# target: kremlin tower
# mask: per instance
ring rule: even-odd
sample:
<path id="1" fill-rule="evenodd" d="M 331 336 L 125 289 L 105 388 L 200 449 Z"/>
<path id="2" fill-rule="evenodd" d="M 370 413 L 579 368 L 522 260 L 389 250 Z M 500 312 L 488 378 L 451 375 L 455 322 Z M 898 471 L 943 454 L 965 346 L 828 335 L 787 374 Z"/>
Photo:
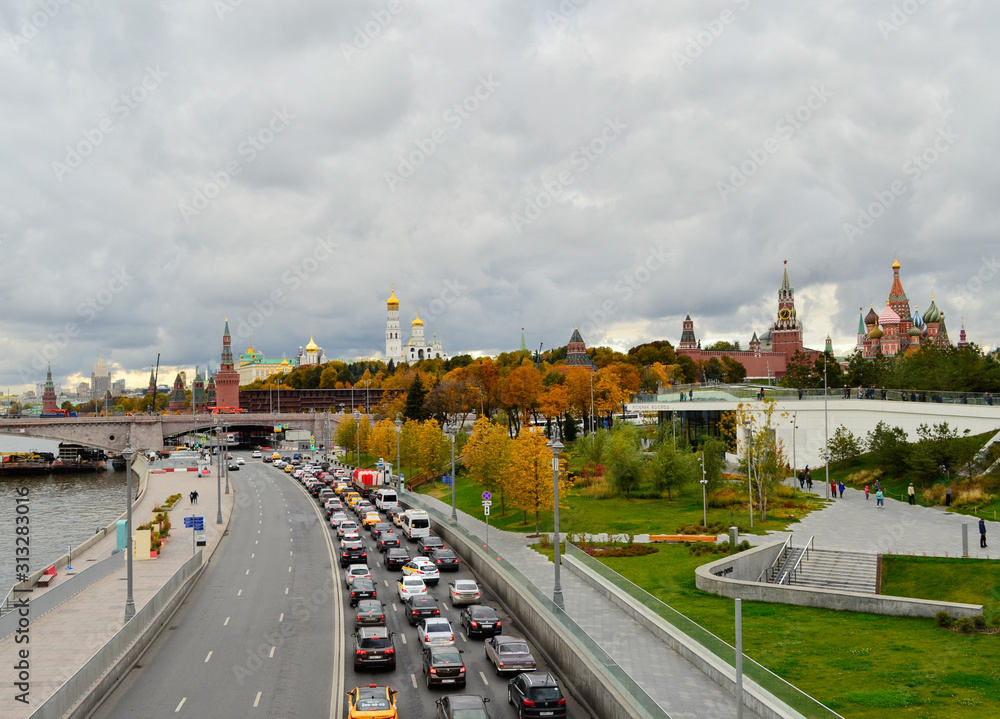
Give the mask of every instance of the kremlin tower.
<path id="1" fill-rule="evenodd" d="M 235 408 L 239 409 L 239 374 L 234 368 L 233 357 L 231 347 L 231 337 L 227 317 L 226 319 L 223 340 L 223 345 L 219 371 L 215 374 L 216 406 Z"/>
<path id="2" fill-rule="evenodd" d="M 386 361 L 391 360 L 398 364 L 403 358 L 399 319 L 399 302 L 394 293 L 394 284 L 391 293 L 387 301 L 387 320 L 385 340 L 386 340 L 386 347 L 385 351 Z"/>
<path id="3" fill-rule="evenodd" d="M 45 386 L 42 398 L 42 413 L 48 413 L 57 409 L 57 398 L 54 390 L 54 386 L 51 373 L 51 366 L 49 363 L 46 379 Z M 964 337 L 964 328 L 963 335 Z"/>

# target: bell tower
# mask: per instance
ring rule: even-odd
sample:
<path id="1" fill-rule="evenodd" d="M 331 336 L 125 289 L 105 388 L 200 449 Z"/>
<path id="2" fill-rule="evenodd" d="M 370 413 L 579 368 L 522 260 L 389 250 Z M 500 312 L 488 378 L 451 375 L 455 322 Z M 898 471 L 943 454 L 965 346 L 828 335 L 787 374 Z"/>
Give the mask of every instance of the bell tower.
<path id="1" fill-rule="evenodd" d="M 785 259 L 783 281 L 778 294 L 778 308 L 777 319 L 771 328 L 771 343 L 773 352 L 785 354 L 789 358 L 803 348 L 802 333 L 802 328 L 797 319 L 797 314 L 794 302 L 794 290 L 790 284 L 787 272 L 787 261 Z"/>

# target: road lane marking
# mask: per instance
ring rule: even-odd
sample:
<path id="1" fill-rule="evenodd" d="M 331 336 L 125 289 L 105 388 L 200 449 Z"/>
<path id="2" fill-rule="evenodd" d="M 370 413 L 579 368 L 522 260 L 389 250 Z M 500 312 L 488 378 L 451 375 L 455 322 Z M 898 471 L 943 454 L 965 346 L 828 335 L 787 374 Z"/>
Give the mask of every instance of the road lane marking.
<path id="1" fill-rule="evenodd" d="M 293 551 L 290 550 L 289 555 L 292 556 L 293 556 Z"/>
<path id="2" fill-rule="evenodd" d="M 209 651 L 204 661 L 204 663 L 210 662 L 209 661 L 213 653 L 212 651 Z"/>
<path id="3" fill-rule="evenodd" d="M 238 591 L 237 596 L 238 597 L 242 595 L 242 589 Z"/>
<path id="4" fill-rule="evenodd" d="M 251 555 L 251 559 L 255 558 L 255 553 L 252 553 Z"/>
<path id="5" fill-rule="evenodd" d="M 253 704 L 254 705 L 252 706 L 256 708 L 259 704 L 259 703 L 262 693 L 260 690 L 257 694 Z"/>
<path id="6" fill-rule="evenodd" d="M 259 540 L 255 540 L 255 545 L 259 543 Z"/>
<path id="7" fill-rule="evenodd" d="M 289 566 L 288 571 L 291 572 L 292 570 L 292 566 Z"/>
<path id="8" fill-rule="evenodd" d="M 229 622 L 230 618 L 230 617 L 227 616 L 224 622 L 224 626 L 227 626 Z"/>
<path id="9" fill-rule="evenodd" d="M 289 589 L 287 586 L 285 590 L 285 595 L 288 595 L 289 593 Z"/>
<path id="10" fill-rule="evenodd" d="M 269 658 L 273 658 L 275 652 L 276 646 L 272 646 L 269 654 Z"/>
<path id="11" fill-rule="evenodd" d="M 467 643 L 468 641 L 467 636 L 466 638 L 465 634 L 459 634 L 459 635 L 463 641 Z"/>
<path id="12" fill-rule="evenodd" d="M 485 675 L 481 670 L 479 673 L 485 685 L 489 686 L 489 683 Z"/>
<path id="13" fill-rule="evenodd" d="M 384 584 L 387 588 L 389 585 L 389 584 L 387 580 L 384 580 Z"/>
<path id="14" fill-rule="evenodd" d="M 417 683 L 415 675 L 411 673 L 411 682 L 414 688 L 416 689 L 417 687 Z"/>
<path id="15" fill-rule="evenodd" d="M 403 645 L 407 644 L 406 635 L 404 634 L 401 635 L 402 641 Z"/>
<path id="16" fill-rule="evenodd" d="M 279 614 L 279 618 L 278 621 L 281 622 L 283 621 L 284 614 L 283 612 Z"/>
<path id="17" fill-rule="evenodd" d="M 245 575 L 249 575 L 250 570 L 248 568 L 245 573 Z"/>
<path id="18" fill-rule="evenodd" d="M 175 709 L 175 713 L 179 712 L 186 700 L 185 696 L 180 702 Z"/>
<path id="19" fill-rule="evenodd" d="M 399 611 L 395 602 L 392 602 L 392 607 L 393 611 Z"/>

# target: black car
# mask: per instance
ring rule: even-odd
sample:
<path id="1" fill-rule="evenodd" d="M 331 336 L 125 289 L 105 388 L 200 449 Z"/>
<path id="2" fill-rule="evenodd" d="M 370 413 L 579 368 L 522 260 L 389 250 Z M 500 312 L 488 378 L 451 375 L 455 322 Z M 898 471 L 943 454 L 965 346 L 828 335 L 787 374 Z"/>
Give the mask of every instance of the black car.
<path id="1" fill-rule="evenodd" d="M 467 637 L 491 637 L 502 633 L 502 622 L 495 609 L 486 605 L 469 605 L 460 614 L 461 625 L 466 628 Z"/>
<path id="2" fill-rule="evenodd" d="M 436 719 L 454 719 L 458 717 L 465 719 L 492 719 L 486 707 L 486 703 L 490 702 L 489 698 L 471 695 L 449 695 L 436 700 Z"/>
<path id="3" fill-rule="evenodd" d="M 239 471 L 240 467 L 236 462 L 229 462 L 228 465 L 228 469 L 231 471 Z"/>
<path id="4" fill-rule="evenodd" d="M 370 531 L 373 538 L 377 540 L 382 532 L 387 531 L 392 531 L 395 527 L 390 523 L 381 521 L 371 525 Z"/>
<path id="5" fill-rule="evenodd" d="M 270 455 L 266 455 L 262 457 L 262 462 L 265 463 L 272 463 L 273 461 L 272 456 Z"/>
<path id="6" fill-rule="evenodd" d="M 422 665 L 427 687 L 447 685 L 454 685 L 458 687 L 466 687 L 466 668 L 462 656 L 463 651 L 454 646 L 432 646 L 424 648 L 422 655 Z"/>
<path id="7" fill-rule="evenodd" d="M 439 606 L 434 598 L 426 594 L 411 596 L 405 603 L 404 611 L 410 624 L 415 626 L 421 622 L 426 618 L 440 615 L 440 610 Z"/>
<path id="8" fill-rule="evenodd" d="M 381 602 L 376 599 L 364 599 L 357 603 L 355 622 L 355 629 L 364 626 L 384 626 L 386 621 L 384 608 Z"/>
<path id="9" fill-rule="evenodd" d="M 368 578 L 359 577 L 353 581 L 351 588 L 350 599 L 350 606 L 356 606 L 361 600 L 368 599 L 374 599 L 378 596 L 373 580 Z"/>
<path id="10" fill-rule="evenodd" d="M 408 552 L 405 548 L 391 548 L 386 551 L 384 559 L 384 566 L 389 570 L 398 570 L 411 559 Z"/>
<path id="11" fill-rule="evenodd" d="M 430 557 L 434 549 L 445 547 L 444 544 L 440 537 L 434 536 L 430 536 L 419 539 L 417 546 L 418 555 L 423 556 Z"/>
<path id="12" fill-rule="evenodd" d="M 542 675 L 522 673 L 508 682 L 508 702 L 518 709 L 519 717 L 554 717 L 554 719 L 566 719 L 566 701 L 562 694 L 557 681 L 551 674 L 547 673 Z"/>
<path id="13" fill-rule="evenodd" d="M 344 541 L 341 546 L 340 563 L 341 567 L 345 567 L 351 564 L 363 564 L 367 563 L 367 553 L 361 541 Z"/>
<path id="14" fill-rule="evenodd" d="M 377 542 L 377 547 L 380 552 L 385 552 L 391 548 L 397 548 L 401 545 L 399 539 L 393 532 L 386 532 L 381 535 Z"/>
<path id="15" fill-rule="evenodd" d="M 429 558 L 437 567 L 441 571 L 457 571 L 459 568 L 459 559 L 453 550 L 444 547 L 433 550 Z"/>
<path id="16" fill-rule="evenodd" d="M 366 627 L 358 630 L 354 635 L 355 642 L 354 661 L 355 669 L 366 667 L 378 668 L 383 667 L 394 670 L 396 666 L 395 650 L 393 640 L 393 634 L 384 627 Z"/>

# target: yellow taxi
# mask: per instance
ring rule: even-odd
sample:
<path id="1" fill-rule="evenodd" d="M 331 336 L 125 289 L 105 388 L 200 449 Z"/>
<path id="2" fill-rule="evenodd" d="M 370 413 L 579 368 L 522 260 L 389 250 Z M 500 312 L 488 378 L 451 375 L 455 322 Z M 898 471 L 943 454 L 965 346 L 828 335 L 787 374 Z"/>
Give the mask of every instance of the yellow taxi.
<path id="1" fill-rule="evenodd" d="M 358 687 L 351 691 L 346 693 L 348 704 L 348 719 L 398 719 L 398 714 L 396 709 L 395 698 L 398 692 L 387 686 L 381 686 L 374 684 L 370 684 L 365 687 Z"/>
<path id="2" fill-rule="evenodd" d="M 284 472 L 289 473 L 293 472 L 294 467 L 290 464 L 284 467 Z"/>
<path id="3" fill-rule="evenodd" d="M 363 517 L 362 522 L 362 527 L 369 528 L 382 520 L 381 516 L 376 512 L 369 512 Z"/>
<path id="4" fill-rule="evenodd" d="M 358 493 L 354 492 L 348 492 L 345 498 L 349 507 L 352 508 L 359 502 L 363 499 Z"/>

